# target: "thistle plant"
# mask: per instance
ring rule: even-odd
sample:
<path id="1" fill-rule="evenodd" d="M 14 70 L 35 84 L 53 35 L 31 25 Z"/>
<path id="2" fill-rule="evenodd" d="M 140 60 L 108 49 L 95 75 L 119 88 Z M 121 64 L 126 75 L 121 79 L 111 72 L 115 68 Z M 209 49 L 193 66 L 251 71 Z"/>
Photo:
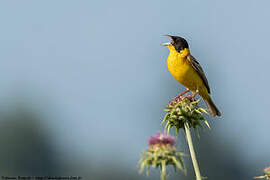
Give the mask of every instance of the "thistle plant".
<path id="1" fill-rule="evenodd" d="M 193 96 L 187 95 L 185 96 L 179 96 L 173 100 L 169 103 L 165 110 L 167 112 L 162 122 L 162 124 L 166 123 L 165 128 L 169 132 L 172 127 L 175 127 L 177 135 L 179 131 L 178 130 L 183 129 L 186 135 L 186 138 L 189 148 L 192 161 L 197 180 L 201 180 L 202 178 L 200 173 L 199 166 L 197 161 L 195 152 L 192 141 L 190 130 L 190 128 L 192 128 L 196 131 L 198 136 L 199 136 L 198 130 L 197 127 L 203 127 L 201 123 L 202 122 L 203 122 L 210 128 L 209 124 L 205 117 L 204 118 L 203 114 L 208 114 L 206 110 L 198 106 L 199 100 L 195 100 Z"/>
<path id="2" fill-rule="evenodd" d="M 178 151 L 176 150 L 175 141 L 174 137 L 170 136 L 165 133 L 158 133 L 154 136 L 150 136 L 152 137 L 148 140 L 148 149 L 141 154 L 141 159 L 140 159 L 138 164 L 140 165 L 140 173 L 144 172 L 145 167 L 147 168 L 146 172 L 148 176 L 149 174 L 149 168 L 151 167 L 156 168 L 160 168 L 161 170 L 161 180 L 165 180 L 166 178 L 166 166 L 171 165 L 175 168 L 175 172 L 177 168 L 181 170 L 186 174 L 186 171 L 184 166 L 184 162 L 182 158 L 183 154 L 184 155 L 182 151 Z"/>
<path id="3" fill-rule="evenodd" d="M 263 168 L 264 175 L 260 176 L 257 176 L 253 178 L 256 179 L 265 179 L 270 180 L 270 166 L 268 167 L 264 169 Z"/>
<path id="4" fill-rule="evenodd" d="M 199 100 L 195 100 L 194 96 L 186 95 L 184 96 L 182 92 L 178 97 L 174 98 L 168 105 L 165 110 L 167 112 L 161 124 L 165 124 L 165 129 L 169 135 L 170 129 L 174 127 L 178 135 L 179 130 L 183 129 L 185 133 L 187 142 L 189 147 L 190 154 L 192 161 L 197 180 L 201 180 L 202 178 L 200 173 L 199 166 L 197 161 L 195 152 L 192 141 L 190 129 L 194 129 L 199 137 L 198 127 L 203 127 L 202 122 L 209 128 L 210 128 L 209 124 L 204 115 L 208 113 L 206 112 L 208 111 L 198 106 Z M 161 171 L 161 179 L 164 180 L 166 179 L 166 166 L 171 165 L 180 169 L 186 174 L 186 170 L 182 159 L 183 153 L 182 151 L 176 151 L 175 142 L 174 138 L 166 134 L 162 133 L 158 133 L 157 135 L 150 138 L 148 142 L 148 149 L 142 153 L 142 156 L 139 162 L 141 174 L 146 166 L 147 168 L 147 176 L 149 173 L 149 166 L 156 167 L 156 168 L 160 167 Z"/>

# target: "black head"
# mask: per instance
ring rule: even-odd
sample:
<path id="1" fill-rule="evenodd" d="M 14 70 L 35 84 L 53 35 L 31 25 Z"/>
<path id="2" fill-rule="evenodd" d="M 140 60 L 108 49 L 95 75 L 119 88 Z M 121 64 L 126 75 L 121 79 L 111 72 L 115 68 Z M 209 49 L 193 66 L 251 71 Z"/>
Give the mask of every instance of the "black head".
<path id="1" fill-rule="evenodd" d="M 170 36 L 171 42 L 171 43 L 174 47 L 176 51 L 181 52 L 179 51 L 186 49 L 184 48 L 189 48 L 188 42 L 183 38 L 181 37 L 168 35 L 169 38 Z"/>

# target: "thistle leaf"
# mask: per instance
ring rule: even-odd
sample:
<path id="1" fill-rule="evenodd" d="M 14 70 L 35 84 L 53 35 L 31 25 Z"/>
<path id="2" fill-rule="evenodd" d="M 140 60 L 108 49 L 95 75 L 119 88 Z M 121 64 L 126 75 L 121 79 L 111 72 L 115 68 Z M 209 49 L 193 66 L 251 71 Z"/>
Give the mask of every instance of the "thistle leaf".
<path id="1" fill-rule="evenodd" d="M 164 117 L 161 123 L 163 125 L 168 118 L 169 116 L 168 112 Z"/>
<path id="2" fill-rule="evenodd" d="M 199 108 L 198 110 L 207 114 L 209 113 L 203 108 Z"/>
<path id="3" fill-rule="evenodd" d="M 143 161 L 141 164 L 139 173 L 142 174 L 143 171 L 145 167 L 146 163 L 146 161 Z"/>
<path id="4" fill-rule="evenodd" d="M 207 126 L 210 130 L 211 128 L 207 120 L 204 120 L 204 122 Z"/>
<path id="5" fill-rule="evenodd" d="M 182 170 L 184 170 L 184 169 L 182 165 L 176 158 L 177 157 L 172 157 L 172 159 L 174 163 L 177 167 L 178 168 Z"/>

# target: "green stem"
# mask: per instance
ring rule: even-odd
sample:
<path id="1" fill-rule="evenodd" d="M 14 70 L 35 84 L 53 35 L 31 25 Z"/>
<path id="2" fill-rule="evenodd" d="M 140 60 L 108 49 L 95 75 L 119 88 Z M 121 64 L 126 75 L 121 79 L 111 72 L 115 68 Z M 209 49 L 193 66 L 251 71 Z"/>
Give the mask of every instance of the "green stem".
<path id="1" fill-rule="evenodd" d="M 200 180 L 202 179 L 201 177 L 199 168 L 198 163 L 196 157 L 196 156 L 193 145 L 191 136 L 190 129 L 188 123 L 185 123 L 185 127 L 186 137 L 188 144 L 192 160 L 193 165 L 195 172 L 196 176 L 196 180 Z"/>
<path id="2" fill-rule="evenodd" d="M 161 180 L 166 180 L 166 165 L 165 161 L 162 161 L 161 168 Z"/>

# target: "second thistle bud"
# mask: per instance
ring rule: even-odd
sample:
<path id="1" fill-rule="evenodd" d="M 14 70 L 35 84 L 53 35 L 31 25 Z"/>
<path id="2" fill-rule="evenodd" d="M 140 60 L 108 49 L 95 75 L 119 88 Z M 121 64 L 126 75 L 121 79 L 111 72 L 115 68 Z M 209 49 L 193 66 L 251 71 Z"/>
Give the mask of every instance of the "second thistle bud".
<path id="1" fill-rule="evenodd" d="M 260 176 L 254 177 L 254 179 L 265 179 L 270 180 L 270 165 L 268 168 L 267 166 L 264 170 L 263 168 L 264 175 Z"/>
<path id="2" fill-rule="evenodd" d="M 174 137 L 170 136 L 165 133 L 158 133 L 154 136 L 151 136 L 149 140 L 148 141 L 148 149 L 144 152 L 143 152 L 141 156 L 142 156 L 139 162 L 140 168 L 140 172 L 142 173 L 146 165 L 147 169 L 147 175 L 149 172 L 148 170 L 150 166 L 154 167 L 160 167 L 161 171 L 161 176 L 164 177 L 166 176 L 166 166 L 169 165 L 173 165 L 176 169 L 176 167 L 180 169 L 185 173 L 186 173 L 186 171 L 184 167 L 184 163 L 182 159 L 183 153 L 182 151 L 176 151 L 175 142 L 175 141 Z"/>

